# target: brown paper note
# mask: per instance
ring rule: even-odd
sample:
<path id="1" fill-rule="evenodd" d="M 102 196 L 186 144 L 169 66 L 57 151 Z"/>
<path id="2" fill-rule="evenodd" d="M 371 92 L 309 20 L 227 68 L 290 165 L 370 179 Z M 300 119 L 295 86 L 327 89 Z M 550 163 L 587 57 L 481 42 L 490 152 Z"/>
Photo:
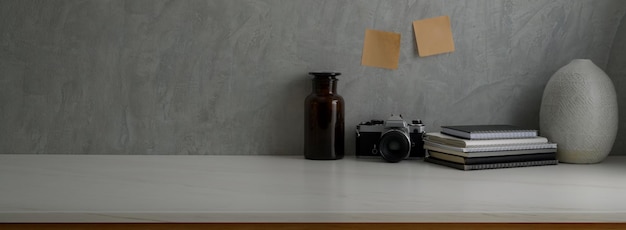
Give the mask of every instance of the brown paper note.
<path id="1" fill-rule="evenodd" d="M 413 24 L 419 57 L 422 57 L 451 52 L 455 50 L 450 21 L 449 16 L 442 16 L 438 17 L 414 21 Z"/>
<path id="2" fill-rule="evenodd" d="M 365 35 L 362 57 L 362 65 L 390 69 L 397 69 L 398 67 L 400 51 L 400 41 L 401 35 L 397 33 L 375 30 L 367 29 Z"/>

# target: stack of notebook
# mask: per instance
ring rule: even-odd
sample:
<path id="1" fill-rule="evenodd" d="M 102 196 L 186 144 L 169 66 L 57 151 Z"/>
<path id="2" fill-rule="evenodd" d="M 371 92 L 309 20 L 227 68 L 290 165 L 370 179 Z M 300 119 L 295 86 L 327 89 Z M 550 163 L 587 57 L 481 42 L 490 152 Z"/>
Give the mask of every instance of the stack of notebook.
<path id="1" fill-rule="evenodd" d="M 424 161 L 464 170 L 472 170 L 502 168 L 549 165 L 554 165 L 558 164 L 556 157 L 557 144 L 549 142 L 547 138 L 538 136 L 537 130 L 529 130 L 509 125 L 475 125 L 471 126 L 442 126 L 441 133 L 427 133 L 424 139 L 424 146 L 428 154 Z"/>

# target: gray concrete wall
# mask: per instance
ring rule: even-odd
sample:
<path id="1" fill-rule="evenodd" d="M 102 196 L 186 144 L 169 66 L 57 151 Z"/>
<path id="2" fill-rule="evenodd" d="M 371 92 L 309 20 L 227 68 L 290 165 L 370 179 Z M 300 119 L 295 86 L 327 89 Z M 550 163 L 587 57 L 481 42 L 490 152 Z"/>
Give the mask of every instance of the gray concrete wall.
<path id="1" fill-rule="evenodd" d="M 346 102 L 346 137 L 349 155 L 354 151 L 354 128 L 359 122 L 375 118 L 381 119 L 392 113 L 402 113 L 406 119 L 421 118 L 430 131 L 439 131 L 439 125 L 473 123 L 509 123 L 537 128 L 540 102 L 544 86 L 553 72 L 575 58 L 590 58 L 602 68 L 606 68 L 612 43 L 620 20 L 626 11 L 626 1 L 517 0 L 512 1 L 472 0 L 462 1 L 434 0 L 412 1 L 233 0 L 172 1 L 150 0 L 60 0 L 56 1 L 2 0 L 0 7 L 0 153 L 143 154 L 302 154 L 303 134 L 303 100 L 310 91 L 310 81 L 306 72 L 332 70 L 342 72 L 338 89 Z M 411 21 L 441 15 L 450 15 L 456 48 L 454 53 L 422 58 L 417 56 Z M 364 32 L 368 28 L 402 33 L 400 65 L 395 71 L 360 66 Z"/>
<path id="2" fill-rule="evenodd" d="M 611 154 L 616 155 L 626 155 L 626 17 L 623 17 L 620 22 L 611 50 L 606 72 L 612 80 L 616 89 L 618 99 L 619 115 L 620 116 L 619 120 L 618 133 Z"/>

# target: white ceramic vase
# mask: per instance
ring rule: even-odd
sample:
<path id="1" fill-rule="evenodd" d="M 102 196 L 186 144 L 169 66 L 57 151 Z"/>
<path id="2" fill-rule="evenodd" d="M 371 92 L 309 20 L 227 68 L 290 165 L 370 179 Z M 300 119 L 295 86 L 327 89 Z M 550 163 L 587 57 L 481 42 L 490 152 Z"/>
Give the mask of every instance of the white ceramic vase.
<path id="1" fill-rule="evenodd" d="M 602 161 L 610 152 L 616 137 L 618 124 L 618 109 L 615 89 L 612 82 L 605 72 L 595 65 L 591 60 L 583 59 L 575 59 L 560 69 L 551 77 L 544 90 L 540 111 L 540 133 L 552 142 L 557 143 L 557 157 L 560 162 L 571 163 L 597 163 Z"/>

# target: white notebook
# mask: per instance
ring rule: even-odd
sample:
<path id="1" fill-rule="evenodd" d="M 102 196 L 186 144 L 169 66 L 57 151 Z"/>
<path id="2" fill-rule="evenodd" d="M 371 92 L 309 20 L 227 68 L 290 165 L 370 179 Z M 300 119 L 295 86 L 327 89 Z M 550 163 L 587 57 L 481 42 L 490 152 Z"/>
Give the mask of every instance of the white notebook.
<path id="1" fill-rule="evenodd" d="M 528 144 L 548 143 L 548 139 L 540 136 L 529 138 L 505 139 L 478 140 L 472 140 L 459 138 L 441 133 L 426 133 L 425 140 L 457 147 L 467 147 L 480 146 L 503 145 Z"/>

